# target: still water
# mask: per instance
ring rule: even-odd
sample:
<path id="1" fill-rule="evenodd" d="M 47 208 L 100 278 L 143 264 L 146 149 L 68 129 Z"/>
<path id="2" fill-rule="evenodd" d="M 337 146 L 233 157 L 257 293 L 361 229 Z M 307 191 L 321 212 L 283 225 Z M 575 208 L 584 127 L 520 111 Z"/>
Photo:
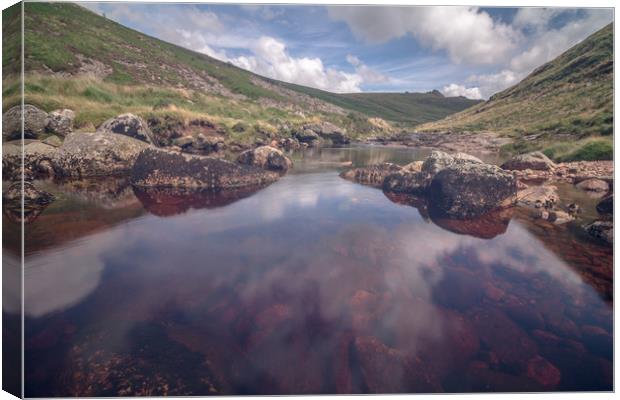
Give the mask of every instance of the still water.
<path id="1" fill-rule="evenodd" d="M 612 390 L 612 250 L 582 236 L 577 224 L 559 226 L 533 221 L 523 209 L 479 221 L 459 222 L 433 219 L 422 206 L 405 198 L 388 198 L 379 190 L 345 181 L 337 175 L 348 160 L 356 166 L 386 161 L 403 164 L 424 157 L 426 152 L 412 148 L 361 148 L 315 150 L 295 155 L 295 169 L 279 181 L 254 193 L 240 192 L 225 196 L 193 196 L 163 191 L 136 192 L 124 182 L 39 183 L 58 198 L 36 220 L 26 226 L 25 307 L 25 396 L 177 395 L 602 390 Z M 566 203 L 575 189 L 563 188 Z"/>

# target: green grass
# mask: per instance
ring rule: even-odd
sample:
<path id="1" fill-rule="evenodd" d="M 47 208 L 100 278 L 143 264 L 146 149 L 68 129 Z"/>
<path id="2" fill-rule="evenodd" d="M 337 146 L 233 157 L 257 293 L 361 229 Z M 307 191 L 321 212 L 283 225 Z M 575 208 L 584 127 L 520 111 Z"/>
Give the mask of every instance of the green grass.
<path id="1" fill-rule="evenodd" d="M 578 161 L 582 160 L 586 161 L 605 160 L 613 160 L 613 144 L 610 140 L 592 140 L 582 145 L 576 149 L 563 155 L 555 157 L 557 161 Z"/>
<path id="2" fill-rule="evenodd" d="M 492 96 L 488 101 L 447 117 L 418 127 L 419 131 L 489 131 L 513 138 L 515 142 L 501 149 L 506 153 L 520 153 L 533 150 L 545 149 L 552 156 L 586 159 L 609 156 L 609 140 L 600 145 L 589 144 L 584 150 L 575 148 L 590 138 L 608 137 L 613 135 L 613 26 L 609 24 L 550 62 L 538 68 L 518 84 Z M 532 140 L 531 136 L 538 137 Z"/>

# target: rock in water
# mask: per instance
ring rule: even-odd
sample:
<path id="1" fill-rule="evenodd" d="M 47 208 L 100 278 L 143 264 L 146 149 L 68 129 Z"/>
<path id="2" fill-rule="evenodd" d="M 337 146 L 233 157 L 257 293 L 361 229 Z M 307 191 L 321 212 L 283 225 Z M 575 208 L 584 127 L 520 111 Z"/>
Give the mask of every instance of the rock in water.
<path id="1" fill-rule="evenodd" d="M 401 167 L 392 163 L 384 163 L 382 164 L 372 165 L 367 167 L 355 168 L 345 171 L 340 174 L 342 178 L 362 184 L 382 188 L 385 178 L 389 175 L 401 170 Z"/>
<path id="2" fill-rule="evenodd" d="M 61 177 L 79 178 L 116 175 L 128 173 L 131 169 L 139 153 L 149 146 L 145 142 L 123 135 L 102 132 L 88 133 L 74 133 L 68 135 L 61 146 L 55 154 L 52 162 L 55 174 Z"/>
<path id="3" fill-rule="evenodd" d="M 439 171 L 432 181 L 430 187 L 430 198 L 432 206 L 446 215 L 455 218 L 474 218 L 494 209 L 514 204 L 516 200 L 516 180 L 512 174 L 508 173 L 497 167 L 492 165 L 476 163 L 457 163 Z"/>
<path id="4" fill-rule="evenodd" d="M 278 149 L 268 146 L 261 146 L 257 148 L 245 151 L 238 156 L 237 161 L 242 164 L 251 165 L 264 169 L 276 171 L 287 171 L 292 166 L 292 162 Z"/>
<path id="5" fill-rule="evenodd" d="M 436 150 L 431 152 L 431 153 L 423 163 L 421 167 L 421 171 L 426 174 L 429 181 L 441 170 L 455 164 L 465 164 L 469 163 L 484 164 L 481 160 L 468 154 L 462 153 L 451 154 Z"/>
<path id="6" fill-rule="evenodd" d="M 53 174 L 52 164 L 52 160 L 57 148 L 38 141 L 25 141 L 22 148 L 22 140 L 5 142 L 2 148 L 3 180 L 22 180 L 22 150 L 24 161 L 24 177 L 28 180 L 43 177 L 47 177 Z"/>
<path id="7" fill-rule="evenodd" d="M 171 187 L 202 188 L 216 190 L 269 184 L 277 180 L 280 176 L 275 172 L 263 170 L 253 166 L 244 165 L 210 157 L 184 154 L 155 148 L 148 148 L 141 152 L 136 161 L 131 172 L 131 183 L 140 187 Z"/>
<path id="8" fill-rule="evenodd" d="M 402 170 L 391 174 L 385 177 L 382 187 L 385 192 L 404 193 L 414 195 L 421 195 L 425 193 L 428 185 L 428 180 L 423 172 L 410 172 Z"/>
<path id="9" fill-rule="evenodd" d="M 48 115 L 47 113 L 32 105 L 26 104 L 23 109 L 24 119 L 24 139 L 36 139 L 40 134 L 44 133 L 48 120 Z M 2 130 L 4 140 L 13 140 L 22 138 L 21 126 L 22 110 L 21 106 L 19 105 L 11 108 L 2 115 Z"/>
<path id="10" fill-rule="evenodd" d="M 146 122 L 139 117 L 129 113 L 106 120 L 97 130 L 97 132 L 108 133 L 113 133 L 123 135 L 151 144 L 155 143 L 153 136 Z"/>
<path id="11" fill-rule="evenodd" d="M 608 244 L 613 245 L 613 221 L 595 221 L 591 223 L 583 226 L 583 227 L 587 233 L 594 237 L 602 240 Z"/>
<path id="12" fill-rule="evenodd" d="M 50 112 L 48 118 L 47 131 L 55 134 L 59 136 L 63 137 L 67 135 L 73 131 L 73 123 L 75 118 L 75 114 L 72 110 L 68 109 L 63 109 L 61 110 L 57 110 Z"/>
<path id="13" fill-rule="evenodd" d="M 548 185 L 543 185 L 539 186 L 531 186 L 517 192 L 517 200 L 519 204 L 536 207 L 537 208 L 550 208 L 559 202 L 559 194 L 556 186 Z"/>
<path id="14" fill-rule="evenodd" d="M 613 200 L 613 194 L 604 198 L 597 204 L 596 208 L 598 213 L 602 215 L 610 214 L 613 215 L 613 209 L 614 205 Z"/>
<path id="15" fill-rule="evenodd" d="M 319 142 L 320 138 L 318 134 L 313 131 L 309 129 L 304 129 L 303 131 L 297 132 L 294 134 L 294 138 L 298 140 L 298 141 L 302 143 L 315 144 Z"/>
<path id="16" fill-rule="evenodd" d="M 585 191 L 598 192 L 606 192 L 610 189 L 608 183 L 603 180 L 594 178 L 590 178 L 579 182 L 576 186 L 580 189 Z"/>
<path id="17" fill-rule="evenodd" d="M 505 170 L 524 170 L 528 169 L 533 170 L 549 171 L 555 168 L 555 164 L 545 155 L 541 152 L 538 151 L 516 156 L 502 164 L 501 168 Z"/>

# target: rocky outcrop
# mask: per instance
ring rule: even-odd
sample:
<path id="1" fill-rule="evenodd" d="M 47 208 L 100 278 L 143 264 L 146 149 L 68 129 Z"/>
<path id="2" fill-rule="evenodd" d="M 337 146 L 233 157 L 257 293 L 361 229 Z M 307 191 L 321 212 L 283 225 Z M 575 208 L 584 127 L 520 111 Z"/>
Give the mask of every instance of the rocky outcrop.
<path id="1" fill-rule="evenodd" d="M 373 165 L 361 168 L 354 168 L 343 172 L 339 175 L 345 179 L 362 184 L 380 188 L 383 186 L 385 178 L 390 175 L 401 170 L 401 167 L 392 163 L 382 163 L 384 164 Z"/>
<path id="2" fill-rule="evenodd" d="M 60 177 L 80 178 L 102 176 L 109 176 L 129 173 L 139 153 L 149 146 L 143 141 L 137 140 L 125 135 L 99 131 L 94 133 L 72 133 L 67 136 L 62 145 L 54 155 L 52 162 L 55 174 Z"/>
<path id="3" fill-rule="evenodd" d="M 536 151 L 529 153 L 515 156 L 501 165 L 501 168 L 507 170 L 533 170 L 548 171 L 552 170 L 557 166 L 548 157 L 541 152 Z"/>
<path id="4" fill-rule="evenodd" d="M 438 172 L 431 181 L 429 194 L 431 204 L 446 215 L 455 218 L 474 218 L 494 209 L 514 204 L 516 200 L 516 180 L 512 174 L 508 173 L 497 167 L 492 165 L 475 162 L 471 163 L 458 163 L 447 167 Z"/>
<path id="5" fill-rule="evenodd" d="M 52 160 L 57 150 L 57 148 L 39 141 L 25 140 L 22 148 L 22 140 L 3 143 L 2 149 L 3 180 L 21 180 L 22 176 L 22 152 L 23 150 L 24 172 L 24 176 L 26 180 L 50 176 L 53 172 L 52 164 Z"/>
<path id="6" fill-rule="evenodd" d="M 591 223 L 583 226 L 583 227 L 586 232 L 593 237 L 600 239 L 609 245 L 613 245 L 613 221 L 595 221 Z"/>
<path id="7" fill-rule="evenodd" d="M 44 111 L 32 105 L 26 104 L 23 109 L 24 127 L 24 139 L 35 139 L 45 132 L 46 127 L 48 123 L 48 114 Z M 22 138 L 22 107 L 19 105 L 11 108 L 4 113 L 2 117 L 2 131 L 4 140 L 14 140 Z"/>
<path id="8" fill-rule="evenodd" d="M 325 121 L 320 123 L 304 125 L 304 130 L 309 130 L 313 132 L 319 136 L 330 141 L 335 144 L 346 144 L 350 143 L 350 139 L 346 134 L 345 130 L 329 122 Z"/>
<path id="9" fill-rule="evenodd" d="M 609 186 L 607 182 L 603 180 L 594 178 L 590 178 L 582 181 L 575 185 L 580 189 L 586 191 L 595 192 L 599 192 L 603 193 L 609 191 Z"/>
<path id="10" fill-rule="evenodd" d="M 51 133 L 63 137 L 67 135 L 73 131 L 73 127 L 75 116 L 74 110 L 66 109 L 57 110 L 50 112 L 48 116 L 48 120 L 46 130 Z"/>
<path id="11" fill-rule="evenodd" d="M 292 161 L 279 150 L 273 147 L 267 146 L 263 146 L 253 149 L 247 150 L 240 154 L 237 160 L 240 164 L 252 165 L 263 169 L 277 171 L 286 172 L 292 165 Z"/>
<path id="12" fill-rule="evenodd" d="M 131 181 L 133 185 L 141 187 L 172 187 L 201 188 L 215 190 L 237 188 L 259 185 L 265 185 L 275 181 L 280 177 L 277 173 L 260 169 L 256 167 L 231 162 L 211 157 L 191 155 L 155 148 L 148 148 L 141 152 L 136 161 L 131 172 Z"/>
<path id="13" fill-rule="evenodd" d="M 309 129 L 304 129 L 302 130 L 294 133 L 293 137 L 301 143 L 305 143 L 309 145 L 314 145 L 319 144 L 321 140 L 318 134 L 313 131 Z"/>
<path id="14" fill-rule="evenodd" d="M 33 222 L 40 213 L 51 203 L 55 200 L 55 197 L 50 193 L 37 189 L 31 182 L 25 181 L 18 181 L 10 184 L 8 188 L 4 191 L 2 196 L 3 202 L 3 213 L 12 221 L 18 223 L 22 221 L 22 198 L 23 200 L 23 214 L 25 223 Z"/>
<path id="15" fill-rule="evenodd" d="M 141 118 L 132 114 L 128 113 L 107 120 L 97 128 L 97 132 L 102 133 L 109 133 L 123 135 L 151 144 L 155 143 L 153 136 L 146 122 Z"/>

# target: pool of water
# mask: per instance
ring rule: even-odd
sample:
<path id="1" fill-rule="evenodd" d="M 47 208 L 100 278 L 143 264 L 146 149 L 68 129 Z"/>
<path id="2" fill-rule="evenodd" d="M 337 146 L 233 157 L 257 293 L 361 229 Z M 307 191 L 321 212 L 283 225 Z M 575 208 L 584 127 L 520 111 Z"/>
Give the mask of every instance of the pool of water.
<path id="1" fill-rule="evenodd" d="M 426 151 L 402 148 L 364 147 L 307 151 L 294 155 L 295 168 L 281 180 L 263 189 L 222 195 L 186 195 L 161 191 L 139 192 L 123 181 L 62 183 L 38 182 L 58 199 L 25 227 L 25 396 L 71 396 L 443 392 L 579 390 L 612 390 L 612 250 L 582 236 L 577 223 L 560 226 L 533 221 L 524 209 L 469 222 L 439 220 L 429 216 L 424 207 L 401 198 L 387 198 L 382 191 L 343 180 L 337 174 L 348 161 L 357 166 L 386 161 L 404 163 L 425 157 Z M 16 247 L 19 241 L 9 237 L 19 231 L 4 219 L 6 243 Z M 562 188 L 564 203 L 579 195 L 572 188 Z"/>

